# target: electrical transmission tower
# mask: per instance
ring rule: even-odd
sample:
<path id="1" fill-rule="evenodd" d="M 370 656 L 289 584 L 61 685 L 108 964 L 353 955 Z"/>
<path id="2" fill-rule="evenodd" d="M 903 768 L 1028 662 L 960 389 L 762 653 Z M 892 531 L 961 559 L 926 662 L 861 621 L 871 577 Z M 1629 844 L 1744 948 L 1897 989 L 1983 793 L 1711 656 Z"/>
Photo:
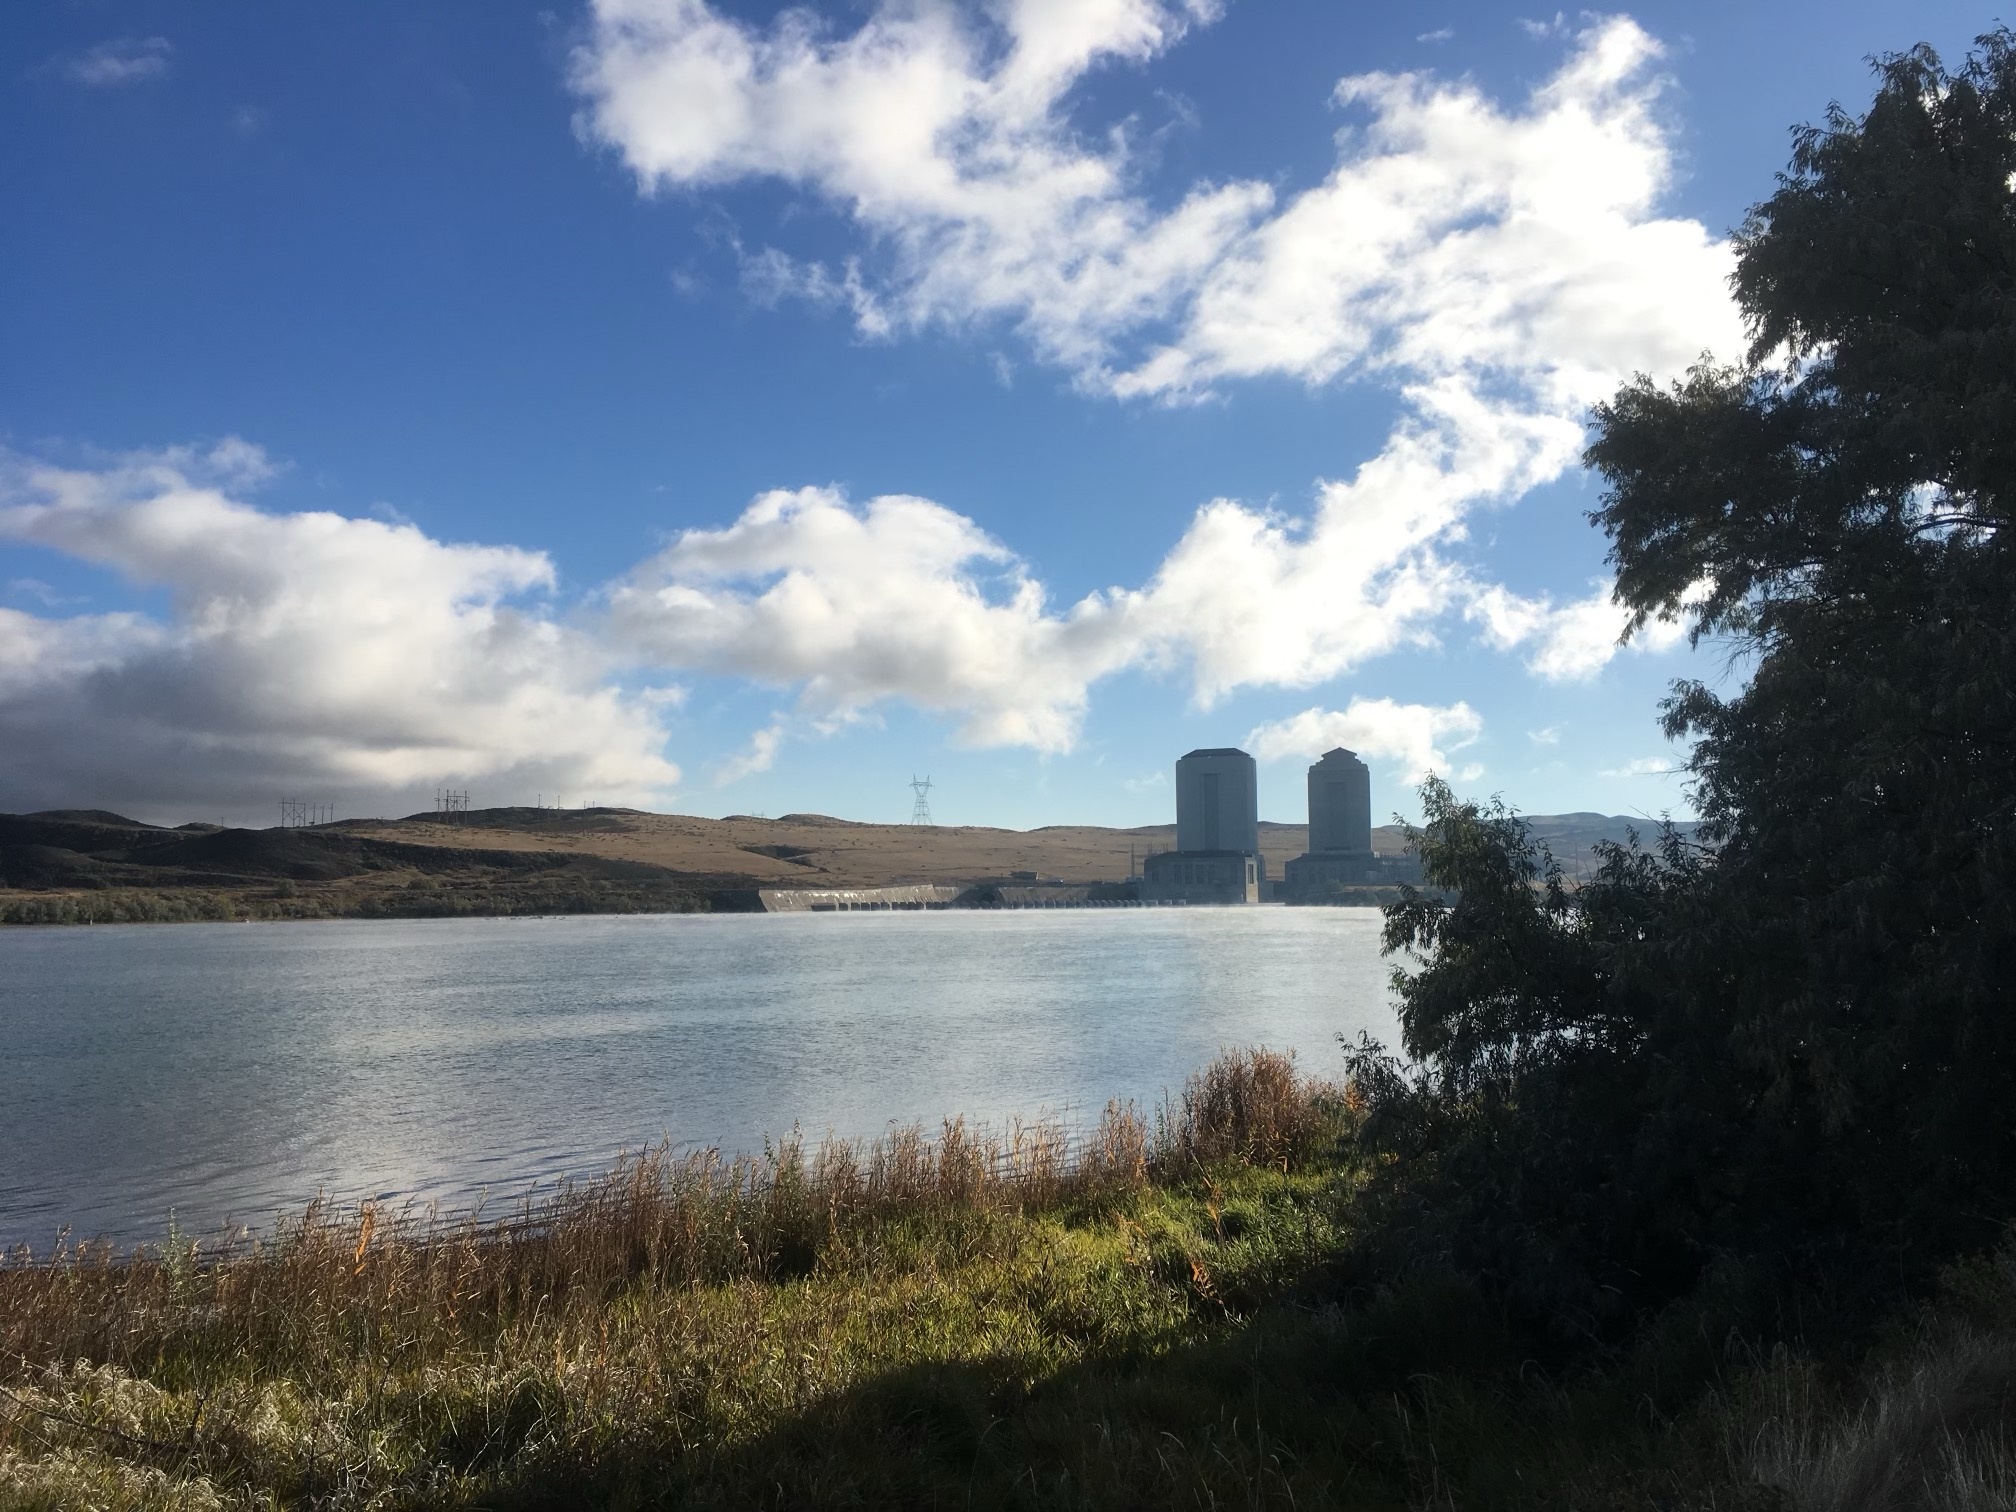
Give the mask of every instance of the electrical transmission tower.
<path id="1" fill-rule="evenodd" d="M 920 781 L 914 775 L 911 784 L 915 798 L 910 822 L 914 825 L 930 826 L 934 825 L 928 800 L 928 793 L 933 784 L 929 776 Z"/>
<path id="2" fill-rule="evenodd" d="M 305 800 L 282 798 L 279 802 L 281 828 L 306 827 L 310 822 L 308 817 L 309 805 Z"/>
<path id="3" fill-rule="evenodd" d="M 470 810 L 470 795 L 467 790 L 437 789 L 436 816 L 442 822 L 459 822 Z"/>

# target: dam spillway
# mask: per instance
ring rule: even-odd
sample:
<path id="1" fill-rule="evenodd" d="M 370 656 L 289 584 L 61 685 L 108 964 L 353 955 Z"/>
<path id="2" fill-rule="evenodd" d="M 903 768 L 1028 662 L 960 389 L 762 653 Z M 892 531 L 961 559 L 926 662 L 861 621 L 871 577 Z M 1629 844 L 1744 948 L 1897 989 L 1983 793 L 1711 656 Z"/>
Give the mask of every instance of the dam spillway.
<path id="1" fill-rule="evenodd" d="M 851 911 L 914 911 L 960 909 L 1099 908 L 1148 906 L 1123 883 L 1051 885 L 981 884 L 925 884 L 864 888 L 757 888 L 758 911 L 772 913 Z"/>

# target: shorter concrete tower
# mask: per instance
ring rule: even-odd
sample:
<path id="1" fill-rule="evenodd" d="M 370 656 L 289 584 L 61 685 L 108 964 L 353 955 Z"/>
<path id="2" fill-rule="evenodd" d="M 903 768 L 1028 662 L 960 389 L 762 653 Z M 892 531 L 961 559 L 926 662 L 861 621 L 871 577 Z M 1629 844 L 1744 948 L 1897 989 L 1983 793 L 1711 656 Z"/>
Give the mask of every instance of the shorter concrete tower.
<path id="1" fill-rule="evenodd" d="M 1352 751 L 1339 747 L 1324 754 L 1308 771 L 1309 840 L 1307 852 L 1285 863 L 1282 891 L 1287 901 L 1309 903 L 1336 899 L 1343 890 L 1391 880 L 1388 869 L 1372 852 L 1371 839 L 1370 769 Z"/>
<path id="2" fill-rule="evenodd" d="M 1308 771 L 1309 853 L 1371 854 L 1370 770 L 1352 751 L 1339 747 L 1324 754 Z"/>

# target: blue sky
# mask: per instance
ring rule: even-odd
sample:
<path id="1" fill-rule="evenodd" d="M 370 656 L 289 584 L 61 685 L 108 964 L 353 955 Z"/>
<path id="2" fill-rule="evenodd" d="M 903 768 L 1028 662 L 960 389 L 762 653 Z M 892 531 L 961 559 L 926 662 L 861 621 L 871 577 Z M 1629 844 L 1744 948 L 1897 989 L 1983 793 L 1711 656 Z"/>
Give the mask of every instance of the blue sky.
<path id="1" fill-rule="evenodd" d="M 1927 40 L 1955 60 L 1996 17 L 1967 5 L 1695 4 L 1564 15 L 1495 6 L 1377 7 L 1299 0 L 1034 0 L 785 7 L 681 0 L 310 8 L 78 0 L 16 7 L 0 40 L 0 354 L 0 809 L 100 804 L 155 818 L 268 821 L 282 792 L 363 814 L 408 812 L 444 783 L 487 803 L 601 800 L 696 811 L 908 816 L 910 775 L 931 773 L 940 822 L 1141 824 L 1169 817 L 1172 760 L 1194 745 L 1246 744 L 1261 757 L 1263 816 L 1300 819 L 1305 761 L 1337 742 L 1368 754 L 1377 812 L 1404 811 L 1425 768 L 1529 810 L 1685 811 L 1655 707 L 1672 678 L 1726 673 L 1669 627 L 1620 652 L 1579 449 L 1587 406 L 1636 368 L 1672 374 L 1704 347 L 1735 354 L 1724 237 L 1784 163 L 1789 126 L 1869 95 L 1867 55 Z"/>

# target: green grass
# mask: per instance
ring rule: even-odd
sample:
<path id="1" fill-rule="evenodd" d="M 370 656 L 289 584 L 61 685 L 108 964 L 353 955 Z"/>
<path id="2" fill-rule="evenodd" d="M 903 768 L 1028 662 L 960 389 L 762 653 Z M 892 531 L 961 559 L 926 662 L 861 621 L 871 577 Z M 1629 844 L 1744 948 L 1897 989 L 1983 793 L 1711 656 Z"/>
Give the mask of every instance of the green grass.
<path id="1" fill-rule="evenodd" d="M 1990 1426 L 2016 1312 L 2009 1266 L 1968 1271 L 1961 1332 L 1899 1334 L 1870 1376 L 1903 1405 L 1885 1417 L 1858 1393 L 1861 1377 L 1790 1355 L 1759 1359 L 1728 1337 L 1712 1298 L 1654 1323 L 1635 1352 L 1551 1374 L 1522 1357 L 1515 1332 L 1471 1286 L 1444 1276 L 1367 1289 L 1349 1266 L 1356 1170 L 1338 1090 L 1298 1078 L 1281 1058 L 1258 1053 L 1221 1060 L 1151 1127 L 1119 1108 L 1079 1152 L 1042 1126 L 980 1140 L 960 1125 L 810 1155 L 790 1143 L 757 1161 L 650 1156 L 501 1223 L 316 1211 L 255 1248 L 211 1254 L 180 1235 L 137 1256 L 84 1247 L 0 1271 L 0 1508 L 323 1507 L 1739 1507 L 1849 1505 L 1799 1497 L 1856 1473 L 1841 1457 L 1890 1431 L 1936 1451 L 1949 1397 Z"/>

